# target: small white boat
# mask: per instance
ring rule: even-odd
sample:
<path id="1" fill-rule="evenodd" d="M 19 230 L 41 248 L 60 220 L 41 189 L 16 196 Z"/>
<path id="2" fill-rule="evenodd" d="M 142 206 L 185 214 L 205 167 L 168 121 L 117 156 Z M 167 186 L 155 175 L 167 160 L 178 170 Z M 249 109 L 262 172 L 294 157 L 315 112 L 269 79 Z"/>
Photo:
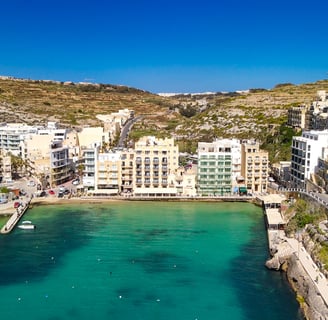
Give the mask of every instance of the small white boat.
<path id="1" fill-rule="evenodd" d="M 35 225 L 33 225 L 31 221 L 25 220 L 27 221 L 23 221 L 22 224 L 19 225 L 18 228 L 23 229 L 29 230 L 31 229 L 35 229 Z"/>

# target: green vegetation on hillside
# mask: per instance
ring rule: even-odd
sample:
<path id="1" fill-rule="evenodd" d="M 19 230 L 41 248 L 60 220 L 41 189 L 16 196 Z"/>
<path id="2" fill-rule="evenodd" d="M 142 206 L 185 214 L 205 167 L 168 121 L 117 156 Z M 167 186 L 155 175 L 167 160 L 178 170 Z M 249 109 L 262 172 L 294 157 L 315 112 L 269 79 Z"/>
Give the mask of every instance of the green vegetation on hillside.
<path id="1" fill-rule="evenodd" d="M 299 134 L 286 126 L 287 118 L 287 110 L 292 106 L 302 104 L 309 104 L 314 101 L 318 90 L 328 90 L 328 80 L 323 80 L 312 83 L 297 85 L 288 83 L 276 85 L 273 89 L 254 88 L 244 92 L 236 92 L 208 94 L 193 94 L 164 97 L 141 90 L 133 88 L 108 84 L 90 84 L 66 83 L 50 81 L 39 81 L 16 79 L 0 79 L 0 122 L 19 122 L 35 125 L 43 125 L 50 121 L 57 121 L 61 127 L 78 129 L 85 126 L 98 126 L 102 123 L 96 118 L 96 114 L 108 114 L 126 108 L 134 110 L 136 116 L 142 115 L 142 121 L 135 124 L 132 128 L 129 139 L 134 140 L 146 133 L 160 137 L 173 135 L 183 152 L 195 152 L 198 141 L 210 142 L 217 138 L 259 139 L 263 149 L 268 150 L 272 162 L 290 159 L 290 152 L 291 136 Z"/>
<path id="2" fill-rule="evenodd" d="M 289 221 L 285 231 L 288 233 L 295 233 L 297 230 L 302 229 L 308 224 L 316 224 L 321 221 L 326 219 L 327 217 L 324 209 L 316 203 L 304 200 L 299 198 L 288 210 L 287 215 L 291 212 L 295 213 Z"/>
<path id="3" fill-rule="evenodd" d="M 263 142 L 262 143 L 261 148 L 269 152 L 269 158 L 270 162 L 274 163 L 280 161 L 289 161 L 291 158 L 291 149 L 292 137 L 295 136 L 300 135 L 300 132 L 286 126 L 286 124 L 282 124 L 277 128 L 279 129 L 269 132 L 262 133 Z"/>

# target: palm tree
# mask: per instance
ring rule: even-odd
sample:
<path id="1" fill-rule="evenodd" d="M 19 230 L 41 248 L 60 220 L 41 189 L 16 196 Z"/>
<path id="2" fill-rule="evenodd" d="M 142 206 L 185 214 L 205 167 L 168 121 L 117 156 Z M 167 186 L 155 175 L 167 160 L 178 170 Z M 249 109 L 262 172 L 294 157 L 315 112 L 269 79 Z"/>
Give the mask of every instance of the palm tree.
<path id="1" fill-rule="evenodd" d="M 21 157 L 17 156 L 11 154 L 11 165 L 12 173 L 14 176 L 18 176 L 21 174 L 25 174 L 28 166 L 28 162 L 27 161 L 22 159 Z"/>

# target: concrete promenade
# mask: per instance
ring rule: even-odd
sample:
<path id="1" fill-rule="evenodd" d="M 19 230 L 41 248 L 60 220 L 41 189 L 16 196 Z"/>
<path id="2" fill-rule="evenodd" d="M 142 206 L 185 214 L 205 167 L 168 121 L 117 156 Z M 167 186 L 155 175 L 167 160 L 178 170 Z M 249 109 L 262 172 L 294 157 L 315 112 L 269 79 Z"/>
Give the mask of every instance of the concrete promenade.
<path id="1" fill-rule="evenodd" d="M 30 201 L 27 202 L 20 206 L 16 209 L 12 209 L 14 212 L 6 223 L 2 228 L 0 232 L 2 234 L 7 234 L 11 232 L 24 214 L 27 210 L 29 206 Z"/>
<path id="2" fill-rule="evenodd" d="M 307 252 L 303 246 L 301 242 L 296 239 L 292 238 L 286 238 L 287 241 L 292 248 L 294 253 L 313 282 L 318 290 L 328 308 L 328 282 L 324 275 L 321 273 L 309 254 Z"/>

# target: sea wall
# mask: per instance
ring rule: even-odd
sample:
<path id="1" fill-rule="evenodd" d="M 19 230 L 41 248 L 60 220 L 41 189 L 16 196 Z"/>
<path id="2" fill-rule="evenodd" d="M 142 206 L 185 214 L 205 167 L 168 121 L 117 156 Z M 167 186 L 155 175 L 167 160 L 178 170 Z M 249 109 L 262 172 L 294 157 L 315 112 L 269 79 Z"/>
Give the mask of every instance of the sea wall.
<path id="1" fill-rule="evenodd" d="M 318 291 L 314 283 L 302 266 L 295 254 L 287 250 L 287 242 L 282 240 L 281 243 L 276 246 L 275 251 L 271 259 L 266 262 L 266 265 L 269 269 L 285 271 L 288 280 L 297 295 L 297 299 L 304 313 L 304 316 L 309 320 L 328 320 L 328 309 L 324 301 Z"/>

